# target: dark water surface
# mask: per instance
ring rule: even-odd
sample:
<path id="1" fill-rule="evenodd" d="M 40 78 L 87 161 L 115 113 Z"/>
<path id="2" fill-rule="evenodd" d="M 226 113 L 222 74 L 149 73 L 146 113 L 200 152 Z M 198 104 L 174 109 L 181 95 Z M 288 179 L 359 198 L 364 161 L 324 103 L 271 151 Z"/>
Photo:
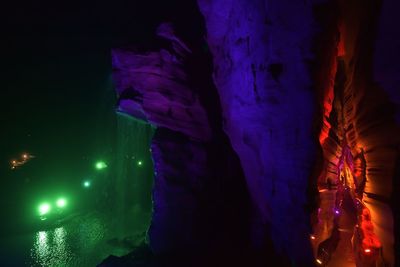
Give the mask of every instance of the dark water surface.
<path id="1" fill-rule="evenodd" d="M 114 239 L 114 231 L 111 223 L 104 214 L 93 212 L 92 213 L 77 216 L 62 225 L 45 230 L 22 234 L 14 234 L 0 239 L 0 266 L 85 266 L 95 266 L 110 254 L 121 256 L 129 252 L 131 247 L 109 241 Z"/>

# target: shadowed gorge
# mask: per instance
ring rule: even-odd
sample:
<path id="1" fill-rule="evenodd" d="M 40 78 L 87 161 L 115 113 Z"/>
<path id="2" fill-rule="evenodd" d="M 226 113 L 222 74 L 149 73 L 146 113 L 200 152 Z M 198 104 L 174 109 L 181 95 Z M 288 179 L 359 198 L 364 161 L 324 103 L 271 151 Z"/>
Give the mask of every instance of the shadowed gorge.
<path id="1" fill-rule="evenodd" d="M 213 124 L 209 111 L 213 109 L 213 115 L 222 114 L 223 129 L 240 161 L 249 198 L 249 223 L 246 228 L 251 253 L 240 253 L 245 262 L 257 259 L 253 264 L 267 267 L 271 262 L 280 266 L 295 264 L 302 266 L 320 265 L 329 266 L 374 266 L 379 263 L 394 266 L 394 237 L 392 193 L 395 164 L 398 155 L 399 133 L 395 119 L 397 108 L 386 92 L 397 88 L 383 88 L 373 79 L 374 57 L 382 3 L 377 1 L 366 4 L 361 2 L 325 1 L 320 3 L 298 4 L 295 12 L 288 9 L 289 4 L 284 2 L 245 1 L 198 1 L 198 6 L 203 16 L 206 30 L 205 38 L 212 63 L 212 72 L 207 71 L 207 66 L 199 67 L 201 61 L 185 60 L 195 58 L 202 39 L 187 44 L 174 29 L 180 25 L 166 24 L 159 27 L 157 34 L 170 42 L 158 54 L 115 50 L 114 57 L 116 67 L 123 60 L 129 60 L 130 64 L 124 66 L 127 77 L 121 78 L 121 68 L 116 69 L 117 90 L 135 88 L 142 97 L 140 101 L 134 97 L 129 98 L 132 103 L 124 106 L 134 117 L 140 109 L 141 116 L 151 123 L 174 130 L 198 139 L 207 140 L 218 131 L 218 125 Z M 191 62 L 196 64 L 195 74 L 204 79 L 211 74 L 213 79 L 209 86 L 199 87 L 199 80 L 191 88 Z M 165 94 L 162 106 L 145 99 L 155 88 L 158 94 Z M 173 95 L 183 91 L 178 82 L 190 85 L 184 92 L 191 92 L 191 101 Z M 217 91 L 219 101 L 203 101 L 206 90 Z M 162 240 L 163 233 L 151 233 L 153 225 L 150 229 L 150 247 Z M 179 245 L 167 240 L 170 247 L 166 250 L 152 249 L 155 254 L 171 250 L 180 251 Z M 177 104 L 186 107 L 186 114 L 179 110 Z M 156 187 L 155 195 L 167 190 Z M 205 243 L 212 244 L 212 240 L 203 235 Z M 165 121 L 172 118 L 181 118 L 179 122 Z M 146 69 L 145 77 L 138 71 Z M 161 145 L 163 141 L 157 138 L 157 145 Z M 195 154 L 210 156 L 199 151 Z M 152 220 L 155 228 L 159 222 Z M 196 235 L 188 230 L 185 234 Z M 184 127 L 178 123 L 189 123 Z M 218 168 L 225 173 L 222 165 Z M 156 57 L 158 64 L 152 63 Z"/>
<path id="2" fill-rule="evenodd" d="M 324 158 L 323 168 L 319 178 L 319 186 L 321 198 L 326 199 L 330 193 L 324 185 L 337 187 L 332 199 L 320 206 L 318 213 L 323 218 L 315 228 L 316 234 L 314 246 L 318 258 L 329 259 L 320 251 L 323 239 L 333 235 L 336 228 L 342 229 L 339 243 L 329 250 L 337 250 L 329 266 L 375 266 L 375 264 L 387 264 L 394 267 L 394 236 L 393 205 L 390 199 L 397 188 L 393 187 L 396 162 L 398 156 L 399 138 L 399 128 L 395 121 L 396 113 L 395 99 L 391 100 L 387 93 L 397 88 L 384 88 L 374 80 L 373 70 L 376 64 L 373 60 L 376 36 L 380 30 L 378 26 L 378 16 L 382 3 L 372 2 L 367 5 L 361 2 L 347 3 L 343 1 L 336 6 L 338 12 L 336 22 L 331 29 L 333 39 L 330 48 L 325 46 L 326 51 L 330 51 L 331 55 L 324 68 L 331 71 L 325 73 L 323 79 L 328 82 L 323 85 L 324 97 L 324 122 L 320 137 Z M 323 225 L 328 225 L 328 234 L 322 230 Z M 346 194 L 350 198 L 346 208 Z M 346 228 L 350 233 L 345 233 Z"/>
<path id="3" fill-rule="evenodd" d="M 0 266 L 93 266 L 190 267 L 242 266 L 257 267 L 395 267 L 399 265 L 400 93 L 399 87 L 400 53 L 399 3 L 395 0 L 313 0 L 307 1 L 271 0 L 150 0 L 144 1 L 121 1 L 93 6 L 81 3 L 82 9 L 66 5 L 59 10 L 52 4 L 31 5 L 13 20 L 29 33 L 24 33 L 16 26 L 6 37 L 6 56 L 5 99 L 0 106 L 7 114 L 1 118 L 5 130 L 0 133 L 3 164 L 0 173 L 5 181 L 1 191 L 6 218 L 0 230 Z"/>

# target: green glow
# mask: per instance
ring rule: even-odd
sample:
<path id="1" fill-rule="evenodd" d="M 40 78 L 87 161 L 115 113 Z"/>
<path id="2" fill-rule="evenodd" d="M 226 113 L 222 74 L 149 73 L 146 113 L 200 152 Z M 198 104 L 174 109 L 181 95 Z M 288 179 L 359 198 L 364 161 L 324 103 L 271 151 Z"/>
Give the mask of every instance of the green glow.
<path id="1" fill-rule="evenodd" d="M 51 208 L 50 204 L 46 203 L 44 203 L 40 205 L 39 208 L 39 213 L 40 215 L 44 215 L 50 212 Z"/>
<path id="2" fill-rule="evenodd" d="M 107 168 L 107 164 L 103 161 L 98 161 L 97 163 L 96 161 L 95 167 L 97 170 L 101 170 Z"/>
<path id="3" fill-rule="evenodd" d="M 138 166 L 144 165 L 143 164 L 143 162 L 141 161 L 139 161 L 137 162 Z"/>
<path id="4" fill-rule="evenodd" d="M 67 204 L 67 202 L 65 198 L 59 198 L 56 203 L 57 207 L 62 208 L 66 206 Z"/>
<path id="5" fill-rule="evenodd" d="M 83 186 L 87 188 L 90 187 L 91 184 L 90 181 L 84 181 L 83 184 Z"/>

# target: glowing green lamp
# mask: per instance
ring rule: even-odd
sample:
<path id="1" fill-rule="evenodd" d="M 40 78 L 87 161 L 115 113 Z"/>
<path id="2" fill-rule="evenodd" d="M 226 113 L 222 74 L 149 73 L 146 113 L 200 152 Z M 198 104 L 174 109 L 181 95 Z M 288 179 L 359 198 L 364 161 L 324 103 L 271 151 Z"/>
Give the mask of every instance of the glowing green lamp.
<path id="1" fill-rule="evenodd" d="M 51 205 L 48 203 L 43 203 L 39 205 L 39 213 L 41 216 L 45 215 L 49 213 L 51 209 Z"/>
<path id="2" fill-rule="evenodd" d="M 107 168 L 107 164 L 103 161 L 98 161 L 97 163 L 96 161 L 95 167 L 97 170 L 101 170 Z"/>
<path id="3" fill-rule="evenodd" d="M 90 181 L 84 181 L 83 184 L 84 187 L 86 188 L 90 187 L 91 184 Z"/>
<path id="4" fill-rule="evenodd" d="M 65 198 L 59 198 L 56 202 L 57 207 L 62 208 L 64 208 L 67 204 L 67 202 Z"/>

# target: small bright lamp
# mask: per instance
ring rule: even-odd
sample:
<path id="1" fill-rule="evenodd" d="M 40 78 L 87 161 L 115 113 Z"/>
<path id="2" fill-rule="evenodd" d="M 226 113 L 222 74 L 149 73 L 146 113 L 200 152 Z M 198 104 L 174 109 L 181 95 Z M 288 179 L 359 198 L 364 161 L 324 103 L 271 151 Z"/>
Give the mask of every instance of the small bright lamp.
<path id="1" fill-rule="evenodd" d="M 66 206 L 67 204 L 67 202 L 65 198 L 59 198 L 56 203 L 57 207 L 62 208 Z"/>
<path id="2" fill-rule="evenodd" d="M 90 187 L 91 184 L 90 181 L 84 181 L 83 184 L 83 186 L 87 188 Z"/>
<path id="3" fill-rule="evenodd" d="M 50 204 L 46 203 L 44 203 L 40 205 L 39 208 L 39 213 L 40 215 L 44 215 L 50 212 L 51 208 Z"/>
<path id="4" fill-rule="evenodd" d="M 101 170 L 105 168 L 107 168 L 107 164 L 103 161 L 98 161 L 97 163 L 96 161 L 95 167 L 97 170 Z"/>

